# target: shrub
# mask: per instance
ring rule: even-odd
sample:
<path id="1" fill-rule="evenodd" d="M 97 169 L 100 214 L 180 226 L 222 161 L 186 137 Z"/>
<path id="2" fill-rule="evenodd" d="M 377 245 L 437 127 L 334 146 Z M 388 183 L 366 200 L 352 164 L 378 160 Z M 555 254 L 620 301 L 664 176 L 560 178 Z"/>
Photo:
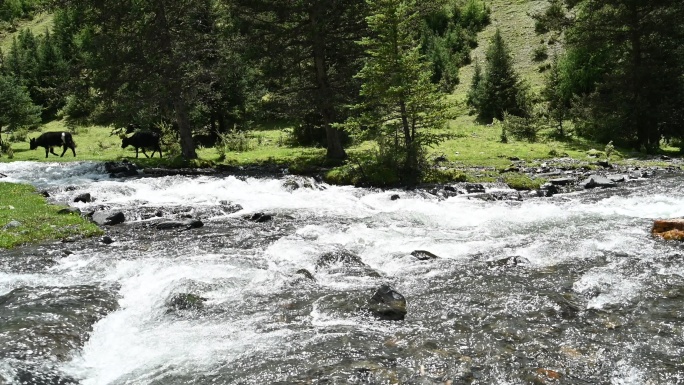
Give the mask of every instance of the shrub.
<path id="1" fill-rule="evenodd" d="M 546 60 L 548 57 L 548 50 L 546 45 L 540 45 L 534 49 L 533 54 L 533 60 L 539 62 Z"/>
<path id="2" fill-rule="evenodd" d="M 504 119 L 502 123 L 502 130 L 511 135 L 516 139 L 532 142 L 536 142 L 538 133 L 540 128 L 532 118 L 521 117 L 505 113 L 504 114 Z"/>

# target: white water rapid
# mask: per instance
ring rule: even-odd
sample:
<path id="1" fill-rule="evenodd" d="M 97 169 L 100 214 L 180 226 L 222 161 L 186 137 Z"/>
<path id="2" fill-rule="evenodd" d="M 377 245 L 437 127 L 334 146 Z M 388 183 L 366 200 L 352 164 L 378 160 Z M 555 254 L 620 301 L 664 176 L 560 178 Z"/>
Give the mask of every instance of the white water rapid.
<path id="1" fill-rule="evenodd" d="M 68 204 L 85 212 L 103 209 L 124 211 L 126 223 L 104 228 L 114 241 L 110 246 L 94 240 L 23 247 L 12 259 L 46 254 L 54 262 L 42 268 L 0 271 L 0 296 L 21 288 L 60 288 L 84 285 L 112 292 L 118 307 L 95 322 L 84 344 L 58 359 L 57 370 L 74 383 L 85 385 L 134 384 L 494 384 L 562 383 L 569 384 L 684 384 L 684 247 L 652 238 L 649 230 L 654 219 L 684 217 L 684 191 L 680 177 L 670 176 L 628 182 L 615 189 L 513 201 L 482 201 L 466 194 L 445 199 L 420 191 L 366 189 L 332 186 L 300 177 L 296 190 L 279 178 L 220 176 L 175 176 L 111 179 L 100 164 L 86 162 L 60 163 L 0 162 L 4 182 L 28 183 L 48 192 L 52 202 Z M 404 321 L 381 321 L 358 311 L 381 284 L 388 284 L 406 298 L 408 312 Z M 318 262 L 322 254 L 342 249 L 359 256 L 373 274 L 352 273 L 342 268 L 323 269 Z M 205 227 L 183 231 L 151 230 L 143 226 L 162 217 L 178 219 L 184 216 L 201 219 Z M 169 311 L 169 299 L 177 293 L 193 293 L 205 299 L 202 309 Z M 15 358 L 0 357 L 0 383 L 13 383 Z M 415 250 L 428 250 L 440 258 L 423 262 L 410 254 Z M 246 217 L 255 213 L 271 213 L 273 220 L 257 224 Z M 312 273 L 316 281 L 301 283 L 296 272 L 302 268 Z M 74 204 L 74 196 L 88 191 L 95 201 Z M 511 266 L 504 261 L 517 256 L 522 263 Z"/>

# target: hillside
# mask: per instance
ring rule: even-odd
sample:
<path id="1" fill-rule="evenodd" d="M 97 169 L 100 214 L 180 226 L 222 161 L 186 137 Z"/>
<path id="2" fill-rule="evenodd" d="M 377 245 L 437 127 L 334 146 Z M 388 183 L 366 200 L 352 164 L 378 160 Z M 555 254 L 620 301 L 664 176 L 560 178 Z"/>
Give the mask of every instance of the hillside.
<path id="1" fill-rule="evenodd" d="M 22 30 L 28 28 L 36 35 L 43 34 L 47 28 L 51 28 L 53 21 L 53 15 L 49 13 L 40 13 L 31 20 L 23 20 L 18 23 L 17 27 L 9 31 L 7 30 L 0 30 L 0 50 L 5 54 L 11 47 L 13 39 Z"/>
<path id="2" fill-rule="evenodd" d="M 543 44 L 547 45 L 548 51 L 550 56 L 554 46 L 548 44 L 550 37 L 537 35 L 534 30 L 534 21 L 529 15 L 543 10 L 549 2 L 542 0 L 517 0 L 513 1 L 497 0 L 488 0 L 487 4 L 491 10 L 491 23 L 485 30 L 478 34 L 478 46 L 471 53 L 472 63 L 462 68 L 459 73 L 460 82 L 455 91 L 455 95 L 459 101 L 464 101 L 473 75 L 474 64 L 477 59 L 484 68 L 485 55 L 489 42 L 498 27 L 504 39 L 512 53 L 516 69 L 522 78 L 526 79 L 533 90 L 541 87 L 543 80 L 543 73 L 538 70 L 544 62 L 533 61 L 533 53 L 536 48 Z"/>

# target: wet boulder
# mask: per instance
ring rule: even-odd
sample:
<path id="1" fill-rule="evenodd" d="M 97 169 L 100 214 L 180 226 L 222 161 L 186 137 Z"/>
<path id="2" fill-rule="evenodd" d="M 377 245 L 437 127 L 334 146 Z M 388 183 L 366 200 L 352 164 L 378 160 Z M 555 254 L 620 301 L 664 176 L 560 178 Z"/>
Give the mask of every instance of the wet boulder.
<path id="1" fill-rule="evenodd" d="M 74 198 L 73 202 L 79 202 L 88 203 L 92 201 L 92 198 L 90 193 L 82 193 L 84 194 L 80 194 Z"/>
<path id="2" fill-rule="evenodd" d="M 102 236 L 104 237 L 100 238 L 100 242 L 106 245 L 108 245 L 114 242 L 112 238 L 109 236 Z"/>
<path id="3" fill-rule="evenodd" d="M 258 223 L 262 223 L 270 221 L 273 219 L 273 215 L 261 212 L 260 212 L 249 215 L 243 216 L 244 219 Z"/>
<path id="4" fill-rule="evenodd" d="M 400 199 L 400 195 L 398 194 L 393 194 L 390 196 L 390 200 L 393 201 Z"/>
<path id="5" fill-rule="evenodd" d="M 290 280 L 290 284 L 295 285 L 306 285 L 315 284 L 316 280 L 312 273 L 306 269 L 300 269 L 295 272 L 294 277 Z"/>
<path id="6" fill-rule="evenodd" d="M 663 219 L 655 220 L 651 231 L 652 235 L 653 235 L 666 240 L 671 240 L 684 241 L 684 218 L 679 218 L 675 219 Z"/>
<path id="7" fill-rule="evenodd" d="M 112 226 L 125 222 L 125 216 L 123 212 L 117 211 L 95 211 L 91 217 L 92 221 L 101 226 L 107 225 Z"/>
<path id="8" fill-rule="evenodd" d="M 512 256 L 504 258 L 487 262 L 488 267 L 492 268 L 496 268 L 503 267 L 503 268 L 510 267 L 516 267 L 522 265 L 529 265 L 530 261 L 526 258 L 519 256 Z"/>
<path id="9" fill-rule="evenodd" d="M 439 259 L 440 258 L 436 255 L 428 251 L 424 250 L 415 250 L 410 254 L 417 259 L 422 261 L 435 259 Z"/>
<path id="10" fill-rule="evenodd" d="M 139 174 L 138 167 L 134 164 L 125 160 L 120 162 L 109 161 L 104 164 L 105 170 L 112 178 L 118 178 L 136 176 Z"/>
<path id="11" fill-rule="evenodd" d="M 485 192 L 485 188 L 482 184 L 476 183 L 465 183 L 464 187 L 467 193 L 483 193 Z"/>
<path id="12" fill-rule="evenodd" d="M 195 294 L 189 293 L 177 293 L 167 300 L 166 304 L 167 308 L 167 312 L 182 310 L 202 310 L 207 299 Z"/>
<path id="13" fill-rule="evenodd" d="M 77 385 L 80 383 L 75 379 L 70 377 L 65 374 L 61 373 L 58 369 L 49 367 L 42 367 L 31 365 L 21 365 L 16 371 L 16 383 L 19 384 L 42 385 Z"/>
<path id="14" fill-rule="evenodd" d="M 359 276 L 380 277 L 380 274 L 363 262 L 359 256 L 346 250 L 337 250 L 326 253 L 319 257 L 316 263 L 316 270 L 319 271 L 323 270 L 331 274 L 341 273 L 346 275 Z"/>
<path id="15" fill-rule="evenodd" d="M 155 228 L 159 230 L 165 230 L 178 229 L 189 230 L 195 228 L 199 228 L 205 226 L 201 220 L 187 220 L 185 221 L 164 221 L 156 224 Z"/>
<path id="16" fill-rule="evenodd" d="M 612 188 L 618 186 L 615 182 L 605 177 L 598 175 L 591 175 L 579 184 L 585 189 L 598 188 Z"/>
<path id="17" fill-rule="evenodd" d="M 404 320 L 405 316 L 407 313 L 407 305 L 405 297 L 393 289 L 388 285 L 382 285 L 368 301 L 368 309 L 377 317 L 383 320 Z"/>

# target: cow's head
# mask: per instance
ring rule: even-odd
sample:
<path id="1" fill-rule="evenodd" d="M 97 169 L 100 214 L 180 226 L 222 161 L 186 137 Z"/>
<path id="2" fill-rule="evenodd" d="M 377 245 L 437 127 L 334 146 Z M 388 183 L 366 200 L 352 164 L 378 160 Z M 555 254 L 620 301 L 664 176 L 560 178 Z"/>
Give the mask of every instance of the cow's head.
<path id="1" fill-rule="evenodd" d="M 33 139 L 30 139 L 30 149 L 33 150 L 37 148 L 38 147 L 38 143 L 37 143 L 35 138 L 31 138 Z"/>

